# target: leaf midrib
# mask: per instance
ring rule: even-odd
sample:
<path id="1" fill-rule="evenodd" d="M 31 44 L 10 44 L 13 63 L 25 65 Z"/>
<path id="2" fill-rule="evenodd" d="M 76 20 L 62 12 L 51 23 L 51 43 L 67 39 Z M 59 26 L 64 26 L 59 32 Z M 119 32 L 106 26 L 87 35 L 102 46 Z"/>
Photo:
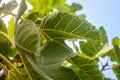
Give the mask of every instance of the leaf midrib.
<path id="1" fill-rule="evenodd" d="M 40 29 L 40 30 L 44 35 L 45 32 L 43 31 L 47 31 L 56 32 L 58 33 L 70 35 L 75 37 L 85 39 L 89 39 L 85 37 L 83 37 L 91 31 L 97 31 L 95 30 L 91 30 L 86 33 L 85 33 L 82 35 L 81 36 L 67 32 L 59 30 L 47 29 Z M 57 38 L 52 38 L 48 35 L 46 34 L 49 38 L 53 39 L 53 40 Z"/>

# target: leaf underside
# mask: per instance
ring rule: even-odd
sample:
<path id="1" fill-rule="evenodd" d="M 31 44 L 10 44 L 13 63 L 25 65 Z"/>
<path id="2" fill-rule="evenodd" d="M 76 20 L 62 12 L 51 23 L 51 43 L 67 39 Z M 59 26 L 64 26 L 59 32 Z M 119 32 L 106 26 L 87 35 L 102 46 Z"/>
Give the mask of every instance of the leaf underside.
<path id="1" fill-rule="evenodd" d="M 68 39 L 78 39 L 76 38 L 83 39 L 89 39 L 96 40 L 100 40 L 99 36 L 99 32 L 98 31 L 95 27 L 95 26 L 92 25 L 85 20 L 79 18 L 79 17 L 66 13 L 58 12 L 54 12 L 56 13 L 53 13 L 45 17 L 41 23 L 40 27 L 40 31 L 49 39 L 47 40 L 50 40 L 65 39 L 63 40 Z"/>
<path id="2" fill-rule="evenodd" d="M 104 80 L 102 73 L 99 71 L 97 62 L 94 60 L 82 57 L 81 57 L 77 55 L 73 57 L 72 57 L 70 62 L 74 65 L 72 66 L 77 66 L 78 68 L 79 69 L 75 71 L 78 73 L 80 79 L 83 80 Z M 73 71 L 75 69 L 74 67 Z"/>

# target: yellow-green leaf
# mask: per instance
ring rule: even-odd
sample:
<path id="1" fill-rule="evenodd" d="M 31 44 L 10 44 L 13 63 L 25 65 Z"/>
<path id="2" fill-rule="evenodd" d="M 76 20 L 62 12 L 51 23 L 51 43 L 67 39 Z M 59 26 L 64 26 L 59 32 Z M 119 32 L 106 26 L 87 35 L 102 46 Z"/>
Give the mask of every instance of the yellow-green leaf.
<path id="1" fill-rule="evenodd" d="M 14 35 L 14 26 L 15 28 L 14 22 L 14 18 L 11 18 L 8 23 L 8 35 L 11 37 L 15 36 Z"/>

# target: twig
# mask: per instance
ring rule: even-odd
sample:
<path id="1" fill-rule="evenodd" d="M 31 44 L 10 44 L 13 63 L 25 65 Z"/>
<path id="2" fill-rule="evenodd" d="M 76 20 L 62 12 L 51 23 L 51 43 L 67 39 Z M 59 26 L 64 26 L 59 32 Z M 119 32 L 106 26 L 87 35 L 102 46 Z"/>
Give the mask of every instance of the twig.
<path id="1" fill-rule="evenodd" d="M 109 66 L 108 62 L 108 58 L 106 62 L 103 66 L 101 63 L 102 67 L 101 71 L 107 70 L 106 69 L 106 67 Z"/>
<path id="2" fill-rule="evenodd" d="M 6 66 L 1 63 L 0 62 L 0 66 L 4 71 L 3 75 L 5 73 L 6 76 L 8 74 L 7 70 L 8 71 L 6 67 Z"/>
<path id="3" fill-rule="evenodd" d="M 19 74 L 21 75 L 21 73 L 10 61 L 0 53 L 0 58 L 2 59 L 9 65 Z"/>
<path id="4" fill-rule="evenodd" d="M 11 15 L 15 17 L 18 16 L 16 14 L 11 12 L 12 11 L 4 10 L 0 10 L 0 13 L 3 13 Z"/>
<path id="5" fill-rule="evenodd" d="M 2 13 L 11 15 L 15 17 L 17 17 L 17 15 L 16 14 L 11 12 L 12 11 L 4 10 L 0 10 L 0 15 Z M 25 20 L 22 16 L 21 19 L 21 20 Z"/>

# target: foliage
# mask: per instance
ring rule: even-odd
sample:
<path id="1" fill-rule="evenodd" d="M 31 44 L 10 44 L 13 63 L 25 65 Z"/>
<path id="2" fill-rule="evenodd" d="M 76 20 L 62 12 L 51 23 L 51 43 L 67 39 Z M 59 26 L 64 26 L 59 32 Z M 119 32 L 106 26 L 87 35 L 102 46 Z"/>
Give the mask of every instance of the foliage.
<path id="1" fill-rule="evenodd" d="M 6 3 L 1 7 L 0 12 L 1 19 L 0 20 L 0 69 L 4 71 L 0 74 L 0 79 L 5 80 L 60 80 L 113 80 L 109 78 L 106 78 L 102 72 L 102 71 L 106 70 L 108 63 L 102 66 L 102 67 L 101 71 L 98 64 L 100 60 L 100 57 L 110 56 L 111 61 L 115 61 L 117 64 L 111 66 L 111 70 L 113 70 L 118 80 L 120 79 L 120 47 L 119 49 L 120 44 L 120 40 L 117 36 L 113 40 L 112 45 L 110 45 L 109 46 L 107 37 L 106 32 L 102 26 L 98 29 L 93 25 L 86 20 L 84 14 L 79 15 L 75 15 L 76 11 L 83 9 L 81 5 L 76 3 L 72 3 L 71 5 L 66 4 L 66 0 L 35 0 L 37 1 L 31 0 L 21 0 L 21 2 L 19 6 L 18 13 L 16 14 L 12 12 L 18 5 L 16 1 L 14 0 L 13 0 L 7 3 Z M 13 16 L 9 21 L 7 25 L 4 20 L 2 18 L 7 16 L 7 15 L 11 15 Z M 66 40 L 71 41 L 73 46 L 76 50 L 75 52 L 66 44 Z M 25 3 L 28 2 L 32 7 L 32 9 L 27 9 L 28 5 Z M 80 47 L 76 46 L 75 41 L 79 42 L 79 46 Z"/>

